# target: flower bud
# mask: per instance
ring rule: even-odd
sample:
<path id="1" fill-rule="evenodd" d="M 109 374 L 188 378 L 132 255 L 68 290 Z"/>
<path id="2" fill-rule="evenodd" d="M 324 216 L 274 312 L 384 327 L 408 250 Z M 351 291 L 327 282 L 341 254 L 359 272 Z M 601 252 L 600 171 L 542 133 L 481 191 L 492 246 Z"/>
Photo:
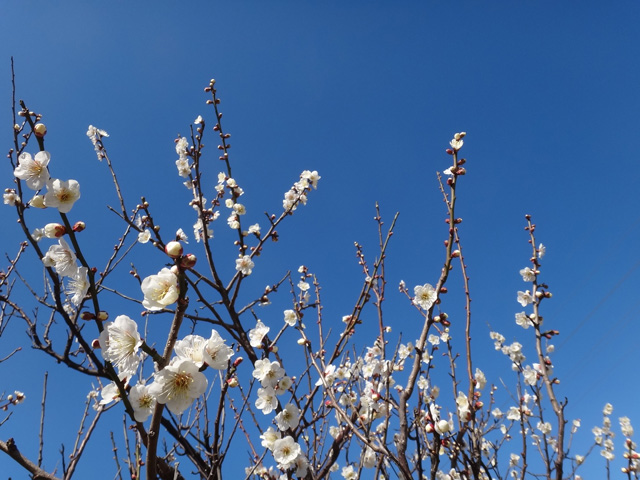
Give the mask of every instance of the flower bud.
<path id="1" fill-rule="evenodd" d="M 238 357 L 233 363 L 233 367 L 238 367 L 243 361 L 244 360 L 243 357 Z"/>
<path id="2" fill-rule="evenodd" d="M 97 316 L 97 319 L 101 321 L 104 321 L 108 319 L 109 317 L 108 313 L 104 311 L 100 311 Z"/>
<path id="3" fill-rule="evenodd" d="M 237 377 L 233 376 L 227 380 L 227 383 L 229 387 L 233 388 L 237 387 L 239 382 L 238 381 Z"/>
<path id="4" fill-rule="evenodd" d="M 62 237 L 66 233 L 66 229 L 64 225 L 57 223 L 50 223 L 44 226 L 44 235 L 48 238 L 53 239 Z"/>
<path id="5" fill-rule="evenodd" d="M 42 209 L 46 208 L 44 202 L 44 196 L 42 195 L 35 195 L 28 203 L 29 205 L 33 207 Z"/>
<path id="6" fill-rule="evenodd" d="M 434 431 L 434 427 L 432 423 L 428 423 L 425 427 L 426 434 L 427 433 L 432 433 Z"/>
<path id="7" fill-rule="evenodd" d="M 178 258 L 182 255 L 183 251 L 182 245 L 177 241 L 171 241 L 166 244 L 165 249 L 165 253 L 172 258 Z"/>
<path id="8" fill-rule="evenodd" d="M 95 319 L 95 315 L 92 313 L 88 311 L 83 311 L 80 316 L 81 319 L 86 321 Z"/>
<path id="9" fill-rule="evenodd" d="M 92 348 L 96 349 L 100 349 L 101 348 L 100 343 L 98 339 L 94 339 L 91 344 Z"/>
<path id="10" fill-rule="evenodd" d="M 36 136 L 41 138 L 45 136 L 47 132 L 47 129 L 44 123 L 39 123 L 34 126 L 34 132 Z"/>
<path id="11" fill-rule="evenodd" d="M 190 254 L 186 254 L 181 260 L 180 263 L 181 267 L 186 268 L 191 268 L 196 265 L 197 259 L 196 255 L 189 253 Z"/>
<path id="12" fill-rule="evenodd" d="M 86 226 L 85 222 L 81 221 L 79 221 L 75 223 L 72 228 L 74 232 L 79 232 L 83 231 L 86 227 Z"/>

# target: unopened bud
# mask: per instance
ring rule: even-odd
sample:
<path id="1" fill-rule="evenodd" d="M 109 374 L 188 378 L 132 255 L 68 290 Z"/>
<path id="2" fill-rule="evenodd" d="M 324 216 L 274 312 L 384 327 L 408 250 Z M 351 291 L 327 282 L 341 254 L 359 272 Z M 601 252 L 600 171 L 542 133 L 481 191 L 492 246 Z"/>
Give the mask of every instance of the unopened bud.
<path id="1" fill-rule="evenodd" d="M 239 357 L 233 362 L 233 366 L 236 367 L 238 367 L 243 361 L 244 360 L 243 357 Z"/>
<path id="2" fill-rule="evenodd" d="M 34 126 L 34 132 L 37 137 L 41 137 L 41 138 L 45 136 L 47 132 L 47 129 L 44 123 L 39 123 Z"/>
<path id="3" fill-rule="evenodd" d="M 432 433 L 434 431 L 434 427 L 432 423 L 428 423 L 425 427 L 426 434 L 427 433 Z"/>
<path id="4" fill-rule="evenodd" d="M 189 253 L 190 254 L 186 254 L 181 260 L 180 263 L 181 267 L 186 268 L 191 268 L 196 265 L 197 259 L 196 255 Z"/>
<path id="5" fill-rule="evenodd" d="M 233 376 L 227 380 L 227 383 L 229 387 L 233 388 L 237 387 L 239 383 L 237 377 Z"/>
<path id="6" fill-rule="evenodd" d="M 57 223 L 50 223 L 44 226 L 44 235 L 48 238 L 53 239 L 62 237 L 66 233 L 66 229 L 64 225 Z"/>
<path id="7" fill-rule="evenodd" d="M 172 258 L 178 258 L 182 255 L 183 251 L 182 245 L 177 241 L 171 241 L 166 244 L 165 249 L 165 253 Z"/>
<path id="8" fill-rule="evenodd" d="M 75 223 L 72 228 L 74 232 L 82 232 L 86 227 L 86 226 L 85 222 L 81 221 L 79 221 Z"/>
<path id="9" fill-rule="evenodd" d="M 100 349 L 101 348 L 100 343 L 98 339 L 94 339 L 91 344 L 92 348 L 96 349 Z"/>
<path id="10" fill-rule="evenodd" d="M 451 255 L 453 257 L 451 258 L 456 258 L 460 256 L 460 251 L 458 250 L 454 250 Z"/>
<path id="11" fill-rule="evenodd" d="M 108 313 L 105 311 L 100 311 L 97 316 L 97 319 L 101 321 L 104 321 L 108 319 L 109 317 Z"/>
<path id="12" fill-rule="evenodd" d="M 36 195 L 28 202 L 30 206 L 34 206 L 33 207 L 42 209 L 46 208 L 44 202 L 44 196 L 42 195 Z"/>
<path id="13" fill-rule="evenodd" d="M 95 319 L 95 315 L 92 313 L 88 311 L 83 311 L 80 316 L 82 320 L 84 320 L 86 321 Z"/>

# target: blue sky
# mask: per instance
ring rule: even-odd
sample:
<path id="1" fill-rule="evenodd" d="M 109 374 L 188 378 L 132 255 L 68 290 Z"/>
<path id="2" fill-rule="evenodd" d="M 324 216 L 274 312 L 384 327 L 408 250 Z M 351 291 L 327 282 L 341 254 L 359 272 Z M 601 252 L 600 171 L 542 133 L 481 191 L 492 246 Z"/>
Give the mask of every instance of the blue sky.
<path id="1" fill-rule="evenodd" d="M 318 169 L 323 180 L 308 204 L 281 231 L 281 241 L 259 261 L 262 271 L 280 273 L 304 263 L 323 281 L 327 318 L 339 319 L 355 299 L 360 279 L 352 242 L 375 248 L 374 203 L 378 201 L 386 219 L 401 211 L 388 260 L 390 316 L 398 318 L 394 329 L 411 331 L 406 324 L 417 320 L 393 287 L 403 278 L 409 286 L 436 281 L 442 261 L 445 213 L 434 173 L 450 166 L 444 150 L 454 132 L 467 131 L 463 153 L 469 163 L 459 191 L 462 238 L 470 271 L 479 366 L 500 376 L 506 360 L 492 349 L 487 323 L 510 339 L 525 338 L 513 322 L 516 292 L 524 287 L 518 274 L 530 257 L 523 215 L 531 213 L 547 250 L 542 273 L 555 297 L 542 307 L 545 320 L 561 331 L 555 361 L 570 418 L 582 418 L 585 439 L 607 401 L 636 422 L 639 271 L 638 156 L 633 134 L 640 129 L 640 65 L 640 5 L 636 2 L 490 2 L 301 2 L 189 2 L 189 6 L 168 1 L 92 3 L 69 1 L 62 4 L 27 1 L 5 3 L 0 9 L 0 142 L 10 148 L 10 55 L 15 59 L 18 98 L 45 115 L 52 162 L 82 184 L 82 202 L 71 212 L 88 222 L 95 250 L 110 248 L 119 234 L 103 205 L 115 202 L 104 165 L 98 164 L 84 132 L 91 123 L 111 134 L 107 145 L 132 203 L 143 193 L 158 210 L 181 208 L 186 198 L 175 169 L 173 140 L 198 114 L 207 115 L 203 90 L 211 77 L 217 80 L 225 129 L 231 134 L 234 175 L 247 194 L 248 211 L 278 210 L 282 196 L 303 169 Z M 26 350 L 19 359 L 0 365 L 1 390 L 27 389 L 15 373 L 45 359 Z M 2 208 L 0 218 L 6 226 L 0 250 L 12 254 L 19 237 L 10 208 Z M 179 216 L 166 215 L 162 223 L 167 232 L 191 226 Z M 2 438 L 12 435 L 20 417 L 18 413 L 0 432 Z M 34 407 L 42 377 L 38 373 L 30 386 Z M 11 186 L 11 169 L 4 165 L 4 188 Z M 62 376 L 61 366 L 49 365 L 51 377 Z M 163 260 L 158 256 L 149 260 L 149 272 Z M 0 358 L 12 349 L 2 342 Z M 596 453 L 594 471 L 604 465 Z M 104 223 L 90 225 L 95 215 Z"/>

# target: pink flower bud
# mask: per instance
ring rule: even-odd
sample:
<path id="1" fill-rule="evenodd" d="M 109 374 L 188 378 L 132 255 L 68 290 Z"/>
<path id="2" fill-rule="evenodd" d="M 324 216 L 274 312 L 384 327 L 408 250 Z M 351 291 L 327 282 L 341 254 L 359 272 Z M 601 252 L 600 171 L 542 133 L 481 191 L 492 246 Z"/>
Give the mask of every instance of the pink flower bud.
<path id="1" fill-rule="evenodd" d="M 82 320 L 84 320 L 86 321 L 95 319 L 95 315 L 92 313 L 87 311 L 83 311 L 80 316 Z"/>
<path id="2" fill-rule="evenodd" d="M 48 238 L 60 238 L 66 233 L 66 229 L 64 225 L 57 223 L 50 223 L 44 226 L 44 235 Z"/>
<path id="3" fill-rule="evenodd" d="M 79 221 L 75 223 L 72 228 L 74 232 L 79 232 L 83 231 L 86 227 L 86 226 L 85 222 L 81 221 Z"/>
<path id="4" fill-rule="evenodd" d="M 182 255 L 183 251 L 182 245 L 177 241 L 171 241 L 166 244 L 165 249 L 165 253 L 172 258 L 178 258 Z"/>
<path id="5" fill-rule="evenodd" d="M 243 361 L 243 357 L 239 357 L 233 362 L 233 366 L 235 367 L 238 367 Z"/>
<path id="6" fill-rule="evenodd" d="M 190 253 L 188 254 L 187 254 L 182 258 L 180 263 L 181 267 L 186 268 L 191 268 L 196 265 L 197 259 L 196 255 Z"/>
<path id="7" fill-rule="evenodd" d="M 238 386 L 238 381 L 237 377 L 233 376 L 227 380 L 227 383 L 229 387 L 234 388 Z"/>
<path id="8" fill-rule="evenodd" d="M 100 343 L 98 339 L 94 339 L 91 344 L 92 348 L 96 349 L 100 349 Z"/>

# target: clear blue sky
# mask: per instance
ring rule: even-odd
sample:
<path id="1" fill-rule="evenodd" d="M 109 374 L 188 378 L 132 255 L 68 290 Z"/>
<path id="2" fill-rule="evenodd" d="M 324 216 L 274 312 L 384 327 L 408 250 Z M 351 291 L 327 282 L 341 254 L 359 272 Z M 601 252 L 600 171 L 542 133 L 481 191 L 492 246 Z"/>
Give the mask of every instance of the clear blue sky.
<path id="1" fill-rule="evenodd" d="M 561 331 L 554 357 L 563 395 L 569 396 L 568 417 L 583 419 L 583 436 L 589 440 L 606 401 L 615 404 L 614 417 L 629 415 L 638 428 L 638 306 L 640 222 L 638 188 L 640 173 L 635 133 L 640 130 L 640 32 L 639 2 L 439 2 L 435 1 L 269 2 L 57 2 L 4 2 L 0 7 L 0 143 L 7 151 L 11 144 L 10 55 L 15 57 L 17 96 L 45 116 L 52 162 L 82 185 L 82 201 L 71 213 L 102 234 L 91 238 L 97 247 L 111 248 L 120 232 L 88 221 L 108 216 L 104 203 L 115 203 L 105 169 L 97 161 L 84 132 L 91 123 L 111 134 L 107 145 L 133 204 L 142 193 L 161 209 L 185 203 L 176 170 L 173 140 L 198 114 L 207 115 L 203 86 L 216 77 L 225 128 L 231 135 L 234 176 L 250 196 L 245 202 L 258 221 L 263 210 L 278 210 L 282 195 L 303 169 L 317 169 L 322 177 L 320 189 L 281 232 L 282 241 L 259 261 L 259 270 L 278 272 L 259 281 L 274 281 L 277 274 L 306 263 L 324 284 L 325 313 L 338 321 L 354 300 L 360 279 L 353 248 L 354 240 L 375 248 L 374 202 L 378 201 L 388 221 L 399 210 L 400 218 L 388 260 L 390 316 L 397 316 L 395 330 L 417 320 L 394 290 L 401 278 L 410 286 L 436 281 L 441 266 L 444 210 L 434 174 L 450 166 L 444 150 L 454 132 L 467 131 L 463 153 L 469 162 L 460 189 L 461 232 L 470 271 L 477 347 L 483 356 L 477 362 L 497 384 L 507 360 L 493 350 L 487 323 L 511 340 L 526 333 L 514 325 L 516 291 L 524 287 L 517 272 L 529 263 L 524 214 L 532 214 L 539 239 L 548 247 L 542 273 L 555 297 L 543 307 L 544 320 Z M 30 399 L 0 431 L 0 439 L 19 435 L 14 430 L 38 401 L 42 373 L 24 376 L 35 363 L 47 360 L 28 351 L 0 366 L 1 391 L 26 390 Z M 13 255 L 19 232 L 9 207 L 0 209 L 4 229 L 0 251 Z M 168 215 L 162 223 L 168 233 L 182 226 L 189 234 L 191 223 Z M 48 468 L 63 437 L 51 429 Z M 604 461 L 595 453 L 594 474 L 584 471 L 584 479 L 599 478 Z M 50 393 L 62 412 L 67 384 Z M 12 173 L 8 163 L 2 168 L 3 188 L 11 186 Z M 53 380 L 66 378 L 61 366 L 47 365 Z M 0 358 L 13 348 L 2 341 Z M 87 391 L 86 382 L 77 386 L 78 396 Z M 148 265 L 163 262 L 157 255 Z"/>

